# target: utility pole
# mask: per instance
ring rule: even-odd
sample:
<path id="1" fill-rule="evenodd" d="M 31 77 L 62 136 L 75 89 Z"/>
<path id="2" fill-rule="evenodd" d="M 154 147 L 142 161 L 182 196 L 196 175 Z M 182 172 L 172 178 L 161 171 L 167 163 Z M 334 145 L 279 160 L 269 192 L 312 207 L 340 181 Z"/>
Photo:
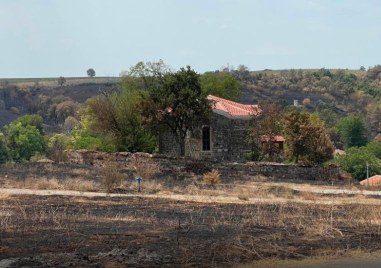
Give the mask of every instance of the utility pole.
<path id="1" fill-rule="evenodd" d="M 369 176 L 369 164 L 370 163 L 366 162 L 366 169 L 367 175 L 366 177 L 368 180 Z"/>

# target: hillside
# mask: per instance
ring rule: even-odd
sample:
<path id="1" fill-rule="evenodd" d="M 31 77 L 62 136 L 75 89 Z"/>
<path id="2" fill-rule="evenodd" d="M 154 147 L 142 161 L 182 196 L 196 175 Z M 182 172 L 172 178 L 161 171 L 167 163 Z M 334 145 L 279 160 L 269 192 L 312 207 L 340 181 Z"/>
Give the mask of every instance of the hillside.
<path id="1" fill-rule="evenodd" d="M 328 126 L 333 126 L 338 118 L 350 113 L 358 113 L 363 115 L 366 120 L 370 131 L 369 138 L 373 137 L 381 131 L 381 78 L 381 66 L 377 65 L 367 70 L 330 69 L 266 70 L 249 72 L 247 68 L 240 68 L 236 70 L 227 70 L 241 82 L 242 90 L 240 101 L 244 103 L 260 103 L 266 101 L 276 101 L 284 105 L 293 105 L 295 100 L 311 112 L 317 112 L 322 119 L 326 121 Z M 67 116 L 74 116 L 79 108 L 88 98 L 99 94 L 101 89 L 109 90 L 118 85 L 119 77 L 100 77 L 88 78 L 75 77 L 66 79 L 66 83 L 62 86 L 57 85 L 57 78 L 0 79 L 0 127 L 14 120 L 17 116 L 29 113 L 37 113 L 43 116 L 45 122 L 52 130 L 63 125 Z M 220 72 L 216 71 L 209 74 Z"/>
<path id="2" fill-rule="evenodd" d="M 0 88 L 0 128 L 12 121 L 19 116 L 26 114 L 39 114 L 43 116 L 46 128 L 55 131 L 56 127 L 62 125 L 67 117 L 74 115 L 79 106 L 91 97 L 99 94 L 101 89 L 109 90 L 116 86 L 119 78 L 68 78 L 64 86 L 58 86 L 56 80 L 50 79 L 7 79 L 5 85 L 3 80 L 3 84 Z"/>

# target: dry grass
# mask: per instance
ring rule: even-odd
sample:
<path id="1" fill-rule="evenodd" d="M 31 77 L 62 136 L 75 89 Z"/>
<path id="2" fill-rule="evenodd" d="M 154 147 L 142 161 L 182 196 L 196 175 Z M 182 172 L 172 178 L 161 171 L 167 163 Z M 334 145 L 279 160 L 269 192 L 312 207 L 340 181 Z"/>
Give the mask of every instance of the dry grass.
<path id="1" fill-rule="evenodd" d="M 56 236 L 58 229 L 64 233 L 70 233 L 70 239 L 74 239 L 81 229 L 87 227 L 87 232 L 99 236 L 97 232 L 106 233 L 105 230 L 118 235 L 112 236 L 114 244 L 119 237 L 123 243 L 127 240 L 119 234 L 125 233 L 131 235 L 138 231 L 140 235 L 134 240 L 128 240 L 126 244 L 119 244 L 120 248 L 128 247 L 134 241 L 147 247 L 157 242 L 155 250 L 159 256 L 163 247 L 166 252 L 174 252 L 183 259 L 178 260 L 182 267 L 193 261 L 194 266 L 217 266 L 224 261 L 235 267 L 241 262 L 255 262 L 252 267 L 282 267 L 283 259 L 306 259 L 337 254 L 341 252 L 356 249 L 368 250 L 377 249 L 381 243 L 381 210 L 376 206 L 354 204 L 348 205 L 331 205 L 315 203 L 302 203 L 297 198 L 281 203 L 248 203 L 244 198 L 242 204 L 229 204 L 185 202 L 160 198 L 138 198 L 134 197 L 119 199 L 99 198 L 90 200 L 70 198 L 70 204 L 57 197 L 49 197 L 41 199 L 34 197 L 24 197 L 19 200 L 6 200 L 0 210 L 0 231 L 6 232 L 15 239 L 32 230 L 35 233 L 51 228 Z M 79 241 L 100 247 L 104 246 L 100 238 L 80 236 Z M 142 243 L 145 233 L 154 232 L 157 237 Z M 38 200 L 38 205 L 34 204 L 32 209 L 30 200 Z M 178 251 L 178 242 L 180 244 L 183 251 Z M 213 263 L 209 262 L 213 253 Z M 48 235 L 40 239 L 49 239 Z M 109 243 L 109 236 L 104 239 Z"/>
<path id="2" fill-rule="evenodd" d="M 213 170 L 209 172 L 208 172 L 203 175 L 203 181 L 208 184 L 210 185 L 214 185 L 220 182 L 220 174 L 217 170 Z"/>
<path id="3" fill-rule="evenodd" d="M 129 159 L 129 163 L 128 165 L 133 171 L 134 169 L 135 176 L 140 176 L 145 180 L 150 180 L 152 179 L 159 173 L 160 169 L 157 163 L 151 159 L 147 157 L 142 157 L 137 154 L 135 154 Z"/>
<path id="4" fill-rule="evenodd" d="M 0 200 L 8 199 L 10 195 L 7 193 L 0 193 Z"/>
<path id="5" fill-rule="evenodd" d="M 87 180 L 83 179 L 73 179 L 59 180 L 55 178 L 48 179 L 46 178 L 41 178 L 39 179 L 27 179 L 23 182 L 12 182 L 12 186 L 19 188 L 23 188 L 43 190 L 65 190 L 82 191 L 80 192 L 88 191 L 92 191 L 96 190 L 96 185 L 94 181 Z"/>
<path id="6" fill-rule="evenodd" d="M 305 192 L 301 192 L 301 198 L 303 198 L 305 200 L 309 200 L 314 201 L 318 199 L 318 195 L 317 194 L 312 192 L 304 191 Z"/>
<path id="7" fill-rule="evenodd" d="M 102 182 L 103 184 L 106 188 L 107 192 L 111 192 L 117 185 L 121 184 L 124 178 L 123 174 L 120 171 L 120 167 L 114 162 L 108 162 L 104 164 L 106 165 L 101 169 Z"/>
<path id="8" fill-rule="evenodd" d="M 314 267 L 318 267 L 318 265 L 329 263 L 334 267 L 340 267 L 340 261 L 349 259 L 354 260 L 366 260 L 379 259 L 381 254 L 380 252 L 370 253 L 359 250 L 354 249 L 352 250 L 339 251 L 334 254 L 327 254 L 319 256 L 315 256 L 306 258 L 299 260 L 283 260 L 275 258 L 264 259 L 253 262 L 254 263 L 238 266 L 241 268 L 275 268 L 273 267 L 282 268 L 301 268 L 313 266 Z M 360 267 L 365 267 L 364 265 Z"/>

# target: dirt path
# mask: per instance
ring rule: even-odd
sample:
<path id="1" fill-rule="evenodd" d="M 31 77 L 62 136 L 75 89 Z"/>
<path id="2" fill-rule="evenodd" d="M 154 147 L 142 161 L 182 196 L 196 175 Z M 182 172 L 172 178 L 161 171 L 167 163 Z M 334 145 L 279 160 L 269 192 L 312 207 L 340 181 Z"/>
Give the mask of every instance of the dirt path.
<path id="1" fill-rule="evenodd" d="M 42 190 L 32 189 L 10 188 L 0 188 L 0 193 L 12 195 L 27 195 L 50 196 L 69 196 L 92 197 L 127 197 L 158 198 L 182 201 L 187 201 L 205 203 L 219 203 L 242 204 L 276 204 L 288 202 L 303 203 L 325 204 L 329 205 L 333 204 L 356 203 L 364 203 L 368 204 L 370 202 L 381 204 L 381 200 L 376 199 L 370 200 L 365 199 L 363 200 L 356 200 L 340 198 L 309 200 L 298 198 L 293 199 L 280 197 L 258 198 L 253 197 L 243 200 L 238 197 L 232 196 L 219 195 L 215 196 L 207 195 L 174 194 L 123 194 L 115 193 L 93 192 L 87 192 L 64 190 Z M 323 194 L 342 195 L 340 194 L 372 196 L 381 196 L 381 192 L 377 191 L 353 191 L 337 189 L 328 189 L 316 190 L 316 189 L 312 192 Z"/>

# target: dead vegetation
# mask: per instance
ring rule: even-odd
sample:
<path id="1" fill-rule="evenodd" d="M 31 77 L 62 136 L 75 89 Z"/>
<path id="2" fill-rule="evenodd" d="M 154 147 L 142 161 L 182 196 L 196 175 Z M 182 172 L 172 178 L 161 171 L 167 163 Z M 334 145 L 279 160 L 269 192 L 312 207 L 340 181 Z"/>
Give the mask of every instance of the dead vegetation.
<path id="1" fill-rule="evenodd" d="M 36 189 L 41 190 L 69 190 L 85 192 L 86 191 L 93 191 L 98 188 L 97 183 L 93 181 L 89 180 L 81 179 L 73 179 L 59 180 L 55 178 L 40 178 L 36 179 L 32 178 L 28 178 L 23 181 L 14 181 L 8 184 L 14 188 Z"/>
<path id="2" fill-rule="evenodd" d="M 210 185 L 214 185 L 220 182 L 221 181 L 220 177 L 220 173 L 216 170 L 213 170 L 208 172 L 203 175 L 203 181 L 208 184 Z"/>
<path id="3" fill-rule="evenodd" d="M 101 169 L 100 173 L 102 178 L 102 182 L 103 184 L 106 188 L 107 192 L 111 192 L 116 186 L 121 184 L 124 178 L 123 174 L 120 171 L 121 168 L 117 165 L 117 163 L 109 161 L 105 163 L 104 167 Z"/>
<path id="4" fill-rule="evenodd" d="M 118 198 L 51 197 L 26 196 L 19 199 L 11 196 L 1 200 L 0 216 L 0 229 L 2 245 L 1 251 L 2 257 L 7 258 L 23 256 L 51 266 L 57 261 L 62 266 L 67 265 L 87 267 L 91 264 L 122 266 L 133 266 L 148 267 L 155 266 L 180 267 L 184 266 L 197 267 L 235 267 L 239 264 L 250 263 L 256 261 L 288 259 L 298 260 L 307 258 L 333 255 L 353 251 L 372 252 L 381 248 L 381 212 L 378 206 L 370 205 L 324 205 L 316 203 L 305 204 L 292 201 L 276 204 L 211 204 L 179 201 L 166 199 Z"/>
<path id="5" fill-rule="evenodd" d="M 137 159 L 128 163 L 133 169 L 133 176 L 115 163 L 108 164 L 102 169 L 96 170 L 73 165 L 65 171 L 59 166 L 45 165 L 41 177 L 37 176 L 39 168 L 29 169 L 29 177 L 21 177 L 20 168 L 11 167 L 5 179 L 4 170 L 0 172 L 0 184 L 18 188 L 70 190 L 87 191 L 104 191 L 104 185 L 111 193 L 121 187 L 128 193 L 137 193 L 135 176 L 140 175 L 143 179 L 141 196 L 133 197 L 113 198 L 109 197 L 25 196 L 19 198 L 8 194 L 0 194 L 0 256 L 6 258 L 23 256 L 32 258 L 42 266 L 66 265 L 87 267 L 95 263 L 101 266 L 120 267 L 141 265 L 146 266 L 234 267 L 239 264 L 255 262 L 263 263 L 267 260 L 298 260 L 338 254 L 355 250 L 370 252 L 381 249 L 381 200 L 360 195 L 324 195 L 314 191 L 318 189 L 332 189 L 333 185 L 318 185 L 273 181 L 260 175 L 248 181 L 222 182 L 218 171 L 210 171 L 204 174 L 180 179 L 158 177 L 158 167 Z M 145 194 L 155 194 L 155 197 L 146 198 Z"/>

